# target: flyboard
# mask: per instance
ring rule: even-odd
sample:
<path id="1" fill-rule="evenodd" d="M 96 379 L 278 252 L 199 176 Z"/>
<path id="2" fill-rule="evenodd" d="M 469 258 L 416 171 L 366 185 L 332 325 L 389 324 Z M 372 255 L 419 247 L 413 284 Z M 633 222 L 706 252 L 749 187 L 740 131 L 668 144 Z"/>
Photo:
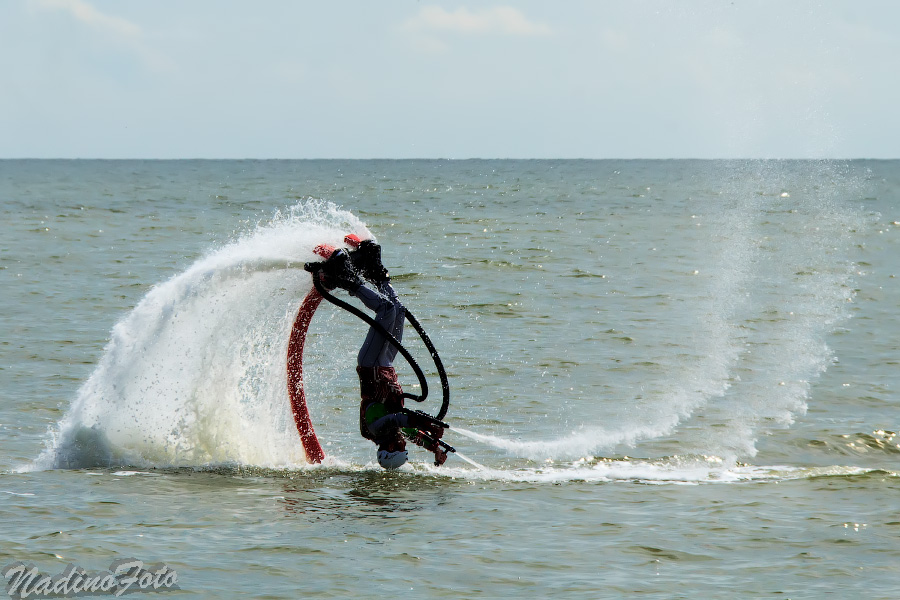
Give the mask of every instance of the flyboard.
<path id="1" fill-rule="evenodd" d="M 422 403 L 428 396 L 428 384 L 423 372 L 407 349 L 389 332 L 368 315 L 356 307 L 333 296 L 324 286 L 319 275 L 325 262 L 313 262 L 305 264 L 305 269 L 313 274 L 313 287 L 303 299 L 294 322 L 288 343 L 287 362 L 287 383 L 292 413 L 308 462 L 314 464 L 321 463 L 326 455 L 315 433 L 308 409 L 303 382 L 303 352 L 307 333 L 314 314 L 323 299 L 357 316 L 371 326 L 377 328 L 398 350 L 414 370 L 421 388 L 421 395 L 404 392 L 402 396 Z M 406 318 L 419 335 L 432 357 L 440 378 L 443 396 L 441 405 L 436 415 L 432 416 L 422 411 L 403 410 L 426 418 L 445 428 L 447 424 L 441 421 L 445 416 L 449 407 L 449 383 L 441 360 L 432 342 L 414 315 L 407 308 Z M 353 233 L 344 237 L 344 242 L 352 259 L 362 240 Z M 338 249 L 333 246 L 322 243 L 313 250 L 316 254 L 326 260 Z M 441 440 L 432 440 L 427 434 L 420 432 L 426 441 L 439 444 L 448 453 L 456 452 L 454 448 Z"/>

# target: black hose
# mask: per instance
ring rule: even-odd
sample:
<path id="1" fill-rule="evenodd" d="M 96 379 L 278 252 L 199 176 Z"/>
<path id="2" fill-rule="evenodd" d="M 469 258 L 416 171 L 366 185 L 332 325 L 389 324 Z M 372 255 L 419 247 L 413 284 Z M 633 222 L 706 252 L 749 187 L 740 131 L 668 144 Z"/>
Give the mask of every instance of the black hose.
<path id="1" fill-rule="evenodd" d="M 423 393 L 419 396 L 404 391 L 401 398 L 409 398 L 417 402 L 423 402 L 428 396 L 428 385 L 423 372 L 413 357 L 400 341 L 370 316 L 351 304 L 343 301 L 329 293 L 322 284 L 318 277 L 313 276 L 313 283 L 315 288 L 323 298 L 357 316 L 385 336 L 390 342 L 408 362 L 417 376 Z M 449 385 L 446 373 L 441 360 L 429 337 L 415 317 L 406 309 L 406 317 L 416 330 L 432 357 L 440 377 L 443 394 L 442 406 L 435 418 L 439 420 L 444 418 L 449 407 Z"/>
<path id="2" fill-rule="evenodd" d="M 441 407 L 439 411 L 435 416 L 437 420 L 443 419 L 447 412 L 449 405 L 449 384 L 446 372 L 436 349 L 424 329 L 412 313 L 407 310 L 406 315 L 407 320 L 411 323 L 417 332 L 431 355 L 440 378 L 442 389 L 443 398 Z"/>

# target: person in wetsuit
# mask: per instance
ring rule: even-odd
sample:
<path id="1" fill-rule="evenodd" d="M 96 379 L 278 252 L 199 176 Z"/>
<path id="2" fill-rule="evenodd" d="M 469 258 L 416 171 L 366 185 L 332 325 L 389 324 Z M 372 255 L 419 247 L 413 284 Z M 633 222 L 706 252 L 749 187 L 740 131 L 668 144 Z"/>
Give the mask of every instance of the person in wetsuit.
<path id="1" fill-rule="evenodd" d="M 377 327 L 370 327 L 357 358 L 357 371 L 360 382 L 360 434 L 377 445 L 377 461 L 385 469 L 397 469 L 408 461 L 406 443 L 408 439 L 434 453 L 436 466 L 443 464 L 448 456 L 437 441 L 443 434 L 443 428 L 431 421 L 414 413 L 404 412 L 403 391 L 392 363 L 399 350 Z M 326 262 L 323 271 L 326 285 L 343 288 L 361 300 L 365 306 L 375 313 L 374 320 L 400 342 L 406 317 L 405 310 L 390 282 L 388 271 L 381 265 L 381 247 L 372 240 L 359 241 L 355 236 L 348 236 L 345 241 L 356 248 L 350 255 L 343 250 L 335 250 Z M 426 440 L 422 433 L 431 438 Z M 371 284 L 366 285 L 362 278 Z"/>

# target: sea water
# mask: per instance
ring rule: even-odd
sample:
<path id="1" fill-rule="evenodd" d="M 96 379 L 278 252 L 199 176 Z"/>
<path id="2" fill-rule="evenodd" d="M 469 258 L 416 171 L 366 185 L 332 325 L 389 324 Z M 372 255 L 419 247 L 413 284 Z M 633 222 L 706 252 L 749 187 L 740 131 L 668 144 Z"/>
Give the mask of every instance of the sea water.
<path id="1" fill-rule="evenodd" d="M 121 557 L 166 564 L 178 573 L 178 597 L 339 598 L 409 593 L 422 597 L 739 598 L 895 597 L 900 585 L 900 440 L 897 417 L 900 247 L 900 162 L 880 161 L 32 161 L 0 161 L 0 284 L 0 515 L 0 567 L 21 561 L 54 575 L 70 564 L 101 571 Z M 355 356 L 367 327 L 354 316 L 323 303 L 312 322 L 304 360 L 304 380 L 313 424 L 327 456 L 322 466 L 307 465 L 288 405 L 284 362 L 291 323 L 311 283 L 303 267 L 318 242 L 338 243 L 348 231 L 379 240 L 396 289 L 434 341 L 450 377 L 449 441 L 462 453 L 436 469 L 421 450 L 398 472 L 383 472 L 374 462 L 374 447 L 358 436 Z M 405 339 L 429 377 L 431 392 L 421 409 L 436 411 L 441 389 L 426 350 L 409 327 Z M 398 362 L 402 383 L 417 392 L 413 370 Z"/>

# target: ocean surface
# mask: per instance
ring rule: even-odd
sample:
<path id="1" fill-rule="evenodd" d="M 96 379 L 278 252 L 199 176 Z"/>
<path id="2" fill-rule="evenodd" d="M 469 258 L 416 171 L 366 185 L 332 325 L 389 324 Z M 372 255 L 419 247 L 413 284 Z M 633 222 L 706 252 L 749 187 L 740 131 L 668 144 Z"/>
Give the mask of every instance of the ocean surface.
<path id="1" fill-rule="evenodd" d="M 22 561 L 54 576 L 70 565 L 103 572 L 117 559 L 132 558 L 176 570 L 178 587 L 152 597 L 283 598 L 896 598 L 900 585 L 900 218 L 900 161 L 58 161 L 4 160 L 0 170 L 0 567 Z M 352 315 L 324 303 L 311 323 L 303 373 L 313 424 L 327 455 L 324 465 L 307 465 L 287 402 L 285 358 L 290 327 L 311 279 L 302 267 L 318 242 L 339 242 L 347 231 L 378 238 L 397 291 L 431 336 L 450 375 L 449 441 L 462 453 L 436 469 L 422 450 L 399 472 L 383 472 L 374 462 L 374 446 L 358 436 L 355 357 L 367 326 Z M 406 339 L 428 374 L 432 393 L 420 408 L 436 411 L 441 389 L 426 350 L 408 327 Z M 400 360 L 401 382 L 415 391 L 413 371 Z"/>

